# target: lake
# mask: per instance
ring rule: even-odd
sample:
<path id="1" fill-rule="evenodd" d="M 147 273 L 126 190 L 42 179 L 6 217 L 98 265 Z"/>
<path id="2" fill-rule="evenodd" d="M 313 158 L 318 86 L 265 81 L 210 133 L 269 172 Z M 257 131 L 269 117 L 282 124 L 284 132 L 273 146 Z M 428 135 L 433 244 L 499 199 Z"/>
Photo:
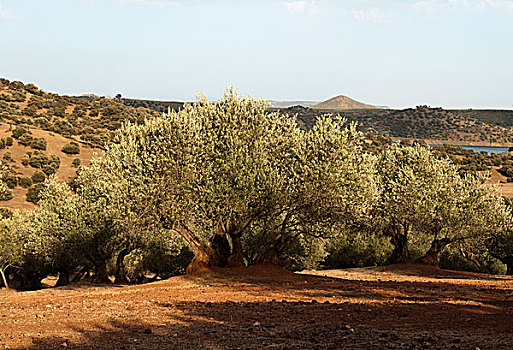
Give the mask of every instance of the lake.
<path id="1" fill-rule="evenodd" d="M 476 152 L 479 152 L 484 151 L 488 153 L 486 154 L 496 153 L 500 153 L 507 152 L 509 148 L 507 147 L 498 147 L 478 146 L 459 145 L 455 145 L 453 146 L 460 147 L 466 149 L 470 149 Z M 428 146 L 441 146 L 438 144 L 431 144 Z"/>
<path id="2" fill-rule="evenodd" d="M 475 152 L 479 152 L 484 151 L 488 153 L 489 154 L 494 153 L 498 153 L 507 152 L 509 148 L 507 147 L 497 147 L 477 146 L 457 146 L 467 149 L 471 149 L 475 151 Z"/>

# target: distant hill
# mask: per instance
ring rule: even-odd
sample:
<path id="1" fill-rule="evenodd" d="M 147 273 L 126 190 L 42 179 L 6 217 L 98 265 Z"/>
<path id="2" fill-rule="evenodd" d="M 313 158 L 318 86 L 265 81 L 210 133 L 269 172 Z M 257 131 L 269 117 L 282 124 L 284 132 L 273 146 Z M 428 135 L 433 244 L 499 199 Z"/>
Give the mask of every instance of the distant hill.
<path id="1" fill-rule="evenodd" d="M 340 110 L 361 109 L 379 109 L 384 107 L 379 107 L 371 105 L 356 101 L 346 96 L 341 95 L 332 98 L 328 100 L 311 106 L 311 108 L 318 109 Z"/>
<path id="2" fill-rule="evenodd" d="M 174 110 L 177 111 L 181 109 L 186 102 L 172 101 L 161 101 L 149 100 L 133 99 L 123 98 L 119 101 L 124 105 L 137 108 L 141 107 L 150 109 L 160 113 L 166 113 L 170 110 Z"/>
<path id="3" fill-rule="evenodd" d="M 182 108 L 186 102 L 174 101 L 163 101 L 149 100 L 135 99 L 123 98 L 118 100 L 125 105 L 137 108 L 142 107 L 150 109 L 161 113 L 166 112 L 170 109 L 177 111 Z M 271 108 L 287 108 L 295 106 L 309 107 L 319 103 L 318 101 L 304 101 L 300 100 L 292 101 L 286 101 L 270 100 Z"/>
<path id="4" fill-rule="evenodd" d="M 270 102 L 272 107 L 275 108 L 287 108 L 295 106 L 309 107 L 319 103 L 318 101 L 303 101 L 299 100 L 295 101 L 283 101 L 271 100 Z"/>
<path id="5" fill-rule="evenodd" d="M 377 108 L 371 109 L 352 109 L 342 110 L 294 107 L 280 110 L 283 114 L 297 115 L 298 123 L 308 129 L 314 124 L 317 117 L 324 114 L 338 113 L 350 122 L 357 122 L 359 130 L 394 138 L 427 140 L 431 143 L 445 143 L 460 144 L 509 146 L 513 145 L 513 110 L 445 110 L 441 108 L 433 108 L 426 106 L 419 106 L 415 107 L 402 110 L 382 109 Z"/>

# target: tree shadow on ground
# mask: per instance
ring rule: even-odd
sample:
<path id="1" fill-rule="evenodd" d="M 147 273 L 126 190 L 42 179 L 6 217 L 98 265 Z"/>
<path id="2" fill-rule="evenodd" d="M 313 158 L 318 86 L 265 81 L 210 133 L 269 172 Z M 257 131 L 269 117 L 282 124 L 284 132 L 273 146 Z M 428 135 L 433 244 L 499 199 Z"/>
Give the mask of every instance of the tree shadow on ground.
<path id="1" fill-rule="evenodd" d="M 155 305 L 163 314 L 160 325 L 143 321 L 133 322 L 114 320 L 107 325 L 89 327 L 82 329 L 72 328 L 70 338 L 57 337 L 35 338 L 30 349 L 68 348 L 73 349 L 248 349 L 455 349 L 481 348 L 508 349 L 513 345 L 513 325 L 501 314 L 492 315 L 479 312 L 479 308 L 467 307 L 398 304 L 386 305 L 373 305 L 341 303 L 289 302 L 276 301 L 272 302 L 197 302 L 159 303 Z"/>
<path id="2" fill-rule="evenodd" d="M 268 275 L 245 275 L 218 270 L 214 270 L 195 276 L 186 276 L 198 284 L 210 288 L 225 288 L 229 286 L 235 291 L 241 291 L 248 294 L 278 294 L 291 295 L 303 299 L 316 300 L 322 302 L 334 299 L 346 299 L 352 302 L 369 303 L 394 301 L 423 302 L 470 303 L 478 304 L 483 308 L 488 307 L 495 310 L 497 307 L 505 309 L 513 307 L 513 279 L 509 279 L 512 284 L 496 284 L 492 286 L 488 284 L 455 283 L 451 281 L 429 280 L 425 281 L 413 280 L 374 280 L 370 281 L 357 279 L 357 276 L 346 275 L 339 277 L 289 273 L 283 270 L 270 269 Z"/>

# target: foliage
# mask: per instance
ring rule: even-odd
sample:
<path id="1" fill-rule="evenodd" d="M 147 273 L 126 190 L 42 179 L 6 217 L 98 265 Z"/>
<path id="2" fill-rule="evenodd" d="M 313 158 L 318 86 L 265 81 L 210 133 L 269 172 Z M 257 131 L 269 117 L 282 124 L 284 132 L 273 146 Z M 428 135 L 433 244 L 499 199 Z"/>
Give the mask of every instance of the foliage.
<path id="1" fill-rule="evenodd" d="M 32 182 L 35 183 L 41 183 L 45 181 L 46 177 L 46 175 L 41 171 L 38 171 L 34 172 L 31 178 Z"/>
<path id="2" fill-rule="evenodd" d="M 25 146 L 29 146 L 33 141 L 33 137 L 30 134 L 26 133 L 22 135 L 21 135 L 18 140 L 18 143 Z"/>
<path id="3" fill-rule="evenodd" d="M 185 106 L 183 110 L 147 121 L 144 125 L 127 125 L 122 128 L 102 161 L 108 182 L 123 187 L 115 191 L 121 195 L 115 199 L 123 209 L 135 217 L 134 224 L 140 227 L 152 222 L 178 231 L 194 250 L 196 262 L 210 264 L 207 260 L 214 259 L 218 265 L 231 264 L 256 263 L 275 255 L 285 254 L 293 242 L 307 236 L 314 237 L 329 235 L 340 225 L 364 218 L 375 198 L 376 188 L 373 181 L 374 167 L 373 157 L 360 151 L 359 144 L 363 138 L 352 125 L 348 127 L 340 120 L 322 117 L 309 133 L 302 130 L 289 118 L 265 111 L 265 103 L 240 97 L 231 89 L 219 103 L 211 103 L 202 97 L 196 104 Z M 244 252 L 244 241 L 258 240 L 260 245 Z M 218 246 L 211 246 L 208 241 L 217 241 Z"/>
<path id="4" fill-rule="evenodd" d="M 17 212 L 13 217 L 0 219 L 0 273 L 2 278 L 2 282 L 5 287 L 9 287 L 9 283 L 7 279 L 6 272 L 8 269 L 17 267 L 23 263 L 23 249 L 25 240 L 24 229 L 23 231 L 24 221 Z"/>
<path id="5" fill-rule="evenodd" d="M 70 142 L 70 143 L 65 144 L 62 149 L 62 153 L 63 152 L 67 154 L 79 154 L 80 152 L 80 148 L 78 143 L 74 142 Z"/>
<path id="6" fill-rule="evenodd" d="M 31 142 L 30 144 L 31 148 L 39 150 L 46 150 L 47 148 L 47 141 L 43 138 L 34 138 Z"/>
<path id="7" fill-rule="evenodd" d="M 28 188 L 32 186 L 33 182 L 31 178 L 29 177 L 22 177 L 19 181 L 19 185 L 24 188 Z M 44 182 L 44 179 L 43 180 Z"/>
<path id="8" fill-rule="evenodd" d="M 2 182 L 1 184 L 0 182 L 0 201 L 8 201 L 12 199 L 13 197 L 12 190 L 8 187 Z"/>
<path id="9" fill-rule="evenodd" d="M 82 161 L 78 158 L 74 158 L 76 159 L 73 159 L 72 164 L 73 167 L 78 168 L 80 166 L 81 162 Z"/>
<path id="10" fill-rule="evenodd" d="M 16 139 L 19 139 L 22 135 L 26 135 L 26 134 L 30 135 L 31 133 L 28 129 L 18 126 L 12 131 L 12 137 Z"/>
<path id="11" fill-rule="evenodd" d="M 42 183 L 38 183 L 31 187 L 29 188 L 26 195 L 26 201 L 36 204 L 39 202 L 40 198 L 41 192 L 44 188 L 44 184 Z"/>

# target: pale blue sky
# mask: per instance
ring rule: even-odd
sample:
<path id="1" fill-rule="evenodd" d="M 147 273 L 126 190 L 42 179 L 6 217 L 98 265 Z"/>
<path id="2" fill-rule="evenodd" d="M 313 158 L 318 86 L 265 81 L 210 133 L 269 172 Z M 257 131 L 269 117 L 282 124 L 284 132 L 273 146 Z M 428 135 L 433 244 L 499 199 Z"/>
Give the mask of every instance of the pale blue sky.
<path id="1" fill-rule="evenodd" d="M 69 94 L 93 93 L 111 96 L 119 92 L 128 97 L 170 100 L 193 100 L 199 90 L 212 99 L 218 98 L 228 85 L 232 85 L 253 96 L 274 99 L 322 100 L 341 94 L 372 104 L 405 107 L 423 104 L 446 107 L 513 108 L 513 0 L 337 0 L 253 0 L 0 0 L 0 77 L 34 83 L 46 90 Z"/>

